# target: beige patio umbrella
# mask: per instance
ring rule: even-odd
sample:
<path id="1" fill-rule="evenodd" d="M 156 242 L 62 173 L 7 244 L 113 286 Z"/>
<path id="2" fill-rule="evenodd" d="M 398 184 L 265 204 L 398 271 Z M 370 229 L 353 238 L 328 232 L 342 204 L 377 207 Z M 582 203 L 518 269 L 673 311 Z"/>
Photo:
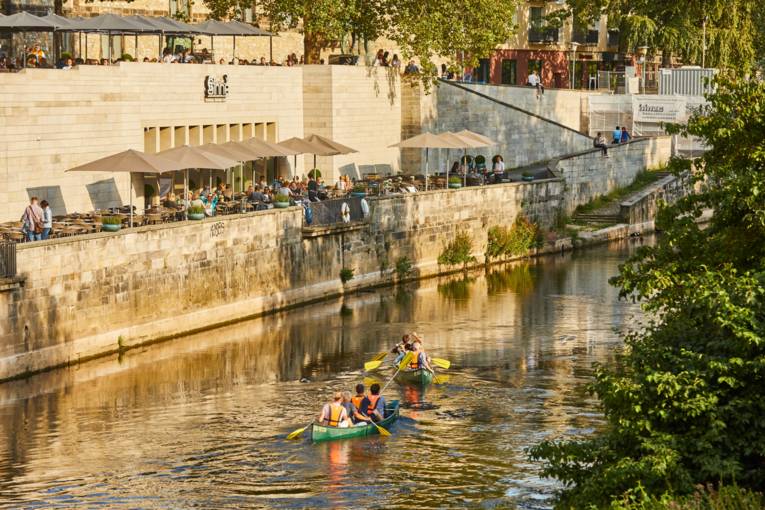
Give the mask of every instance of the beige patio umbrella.
<path id="1" fill-rule="evenodd" d="M 480 145 L 474 145 L 470 148 L 479 148 L 493 146 L 497 145 L 499 143 L 485 136 L 466 129 L 454 133 L 462 138 L 470 139 L 480 143 Z M 463 149 L 463 159 L 466 155 L 466 151 L 467 147 Z M 466 174 L 465 176 L 465 186 L 466 184 Z"/>
<path id="2" fill-rule="evenodd" d="M 313 168 L 316 168 L 316 156 L 331 156 L 358 152 L 354 149 L 319 135 L 311 134 L 304 138 L 300 138 L 294 137 L 279 143 L 278 145 L 297 152 L 294 154 L 313 154 L 314 158 L 313 163 Z M 296 165 L 296 156 L 295 158 L 295 167 Z"/>
<path id="3" fill-rule="evenodd" d="M 125 172 L 130 174 L 128 191 L 130 214 L 130 227 L 133 227 L 132 182 L 132 173 L 153 173 L 158 174 L 183 169 L 182 164 L 158 155 L 147 154 L 136 150 L 130 149 L 125 151 L 109 156 L 66 170 L 66 172 L 78 171 L 93 172 Z"/>
<path id="4" fill-rule="evenodd" d="M 202 169 L 225 170 L 240 163 L 232 158 L 217 155 L 206 151 L 198 147 L 194 147 L 187 145 L 182 146 L 162 151 L 158 155 L 174 161 L 180 165 L 180 169 L 185 170 L 184 175 L 184 201 L 188 201 L 188 169 Z M 184 216 L 187 218 L 188 202 L 184 211 Z"/>
<path id="5" fill-rule="evenodd" d="M 285 156 L 296 155 L 300 153 L 300 151 L 295 150 L 284 147 L 278 144 L 266 141 L 259 138 L 254 137 L 241 142 L 258 153 L 260 158 L 285 157 Z M 253 170 L 253 183 L 254 181 L 254 168 Z"/>
<path id="6" fill-rule="evenodd" d="M 486 143 L 466 134 L 455 133 L 447 131 L 439 134 L 439 136 L 456 144 L 460 144 L 463 151 L 463 159 L 465 158 L 467 148 L 478 148 L 487 147 Z M 449 149 L 447 149 L 447 167 L 446 178 L 448 184 L 449 176 L 449 171 L 450 169 L 448 163 Z M 466 185 L 466 181 L 467 171 L 463 178 L 463 185 Z M 482 135 L 476 135 L 482 137 Z"/>
<path id="7" fill-rule="evenodd" d="M 199 149 L 215 155 L 237 160 L 242 166 L 245 162 L 262 157 L 253 150 L 239 142 L 232 141 L 221 144 L 209 143 L 198 147 Z M 212 189 L 212 178 L 213 170 L 209 168 L 209 188 Z"/>
<path id="8" fill-rule="evenodd" d="M 388 147 L 409 148 L 424 148 L 426 152 L 425 183 L 425 189 L 428 190 L 428 161 L 430 148 L 464 148 L 459 144 L 452 140 L 444 138 L 429 132 L 425 132 L 402 141 Z"/>

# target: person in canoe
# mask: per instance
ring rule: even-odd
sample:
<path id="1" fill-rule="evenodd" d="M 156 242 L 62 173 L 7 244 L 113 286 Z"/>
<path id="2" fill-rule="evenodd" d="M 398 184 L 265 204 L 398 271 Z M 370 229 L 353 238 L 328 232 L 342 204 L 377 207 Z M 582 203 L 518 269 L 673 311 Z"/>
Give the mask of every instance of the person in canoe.
<path id="1" fill-rule="evenodd" d="M 357 408 L 354 402 L 354 397 L 352 397 L 350 391 L 342 391 L 342 404 L 346 411 L 349 420 L 348 426 L 353 426 L 359 422 L 359 420 L 363 420 L 363 418 L 358 411 L 358 406 Z M 362 400 L 363 398 L 363 385 L 357 385 L 357 393 L 358 391 L 358 386 L 362 387 L 361 394 L 362 392 Z"/>
<path id="2" fill-rule="evenodd" d="M 382 421 L 385 417 L 385 401 L 384 397 L 380 395 L 380 385 L 376 383 L 371 385 L 370 390 L 370 394 L 364 398 L 359 409 L 359 411 L 362 415 L 370 418 L 376 422 Z"/>
<path id="3" fill-rule="evenodd" d="M 423 348 L 420 340 L 415 340 L 412 344 L 413 351 L 413 355 L 407 369 L 414 370 L 425 369 L 431 372 L 435 372 L 434 371 L 429 362 L 429 360 Z"/>
<path id="4" fill-rule="evenodd" d="M 405 355 L 407 351 L 411 350 L 411 338 L 409 334 L 404 334 L 400 343 L 399 343 L 393 348 L 391 352 L 397 355 L 394 361 L 394 365 L 398 365 L 401 361 Z"/>
<path id="5" fill-rule="evenodd" d="M 361 414 L 360 410 L 363 402 L 366 397 L 365 392 L 365 388 L 363 384 L 360 383 L 355 386 L 356 395 L 350 398 L 350 406 L 352 410 L 350 414 L 355 426 L 362 426 L 367 424 L 367 422 L 372 421 L 368 417 Z M 349 410 L 347 406 L 345 410 Z"/>
<path id="6" fill-rule="evenodd" d="M 349 425 L 349 419 L 345 408 L 342 404 L 342 392 L 334 392 L 332 401 L 323 406 L 319 420 L 319 423 L 326 426 L 342 428 L 347 428 Z"/>

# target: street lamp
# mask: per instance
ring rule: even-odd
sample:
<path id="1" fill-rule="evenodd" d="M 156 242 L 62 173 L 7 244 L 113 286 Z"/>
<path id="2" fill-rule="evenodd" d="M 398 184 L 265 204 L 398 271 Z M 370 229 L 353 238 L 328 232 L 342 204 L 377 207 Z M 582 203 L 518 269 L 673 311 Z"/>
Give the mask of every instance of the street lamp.
<path id="1" fill-rule="evenodd" d="M 572 69 L 570 79 L 570 89 L 574 89 L 575 62 L 576 51 L 579 45 L 579 43 L 572 41 L 571 44 L 571 55 Z"/>
<path id="2" fill-rule="evenodd" d="M 642 75 L 641 79 L 642 91 L 645 95 L 646 64 L 646 58 L 648 51 L 648 46 L 642 46 L 638 48 L 638 55 L 640 56 L 641 68 L 641 75 Z"/>

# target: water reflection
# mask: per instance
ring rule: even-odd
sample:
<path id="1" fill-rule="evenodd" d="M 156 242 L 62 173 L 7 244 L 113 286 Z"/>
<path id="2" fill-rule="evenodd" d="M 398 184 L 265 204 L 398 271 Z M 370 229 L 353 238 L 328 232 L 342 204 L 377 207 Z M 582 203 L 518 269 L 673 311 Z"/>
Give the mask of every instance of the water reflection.
<path id="1" fill-rule="evenodd" d="M 621 345 L 616 331 L 633 324 L 640 313 L 634 305 L 618 301 L 607 281 L 638 240 L 569 255 L 557 256 L 463 277 L 426 281 L 418 286 L 381 289 L 128 352 L 122 355 L 0 386 L 0 507 L 122 507 L 309 508 L 384 507 L 388 508 L 497 507 L 545 507 L 555 486 L 538 478 L 522 449 L 550 435 L 585 433 L 600 423 L 593 401 L 583 392 L 593 361 L 608 362 Z M 391 385 L 387 397 L 402 399 L 402 415 L 390 439 L 376 437 L 317 445 L 284 440 L 285 433 L 307 424 L 310 415 L 336 389 L 349 389 L 357 382 L 384 384 L 394 372 L 389 368 L 365 375 L 359 368 L 377 353 L 387 349 L 407 330 L 421 333 L 430 352 L 453 363 L 443 383 L 424 390 Z"/>

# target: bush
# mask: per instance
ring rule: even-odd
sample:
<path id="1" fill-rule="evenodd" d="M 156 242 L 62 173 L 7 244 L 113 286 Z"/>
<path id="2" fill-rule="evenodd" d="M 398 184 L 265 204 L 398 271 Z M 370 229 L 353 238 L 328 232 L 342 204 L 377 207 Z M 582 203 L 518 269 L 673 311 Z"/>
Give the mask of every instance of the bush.
<path id="1" fill-rule="evenodd" d="M 205 214 L 205 208 L 197 205 L 198 206 L 192 206 L 187 209 L 187 213 L 190 214 Z"/>
<path id="2" fill-rule="evenodd" d="M 403 279 L 411 272 L 412 268 L 412 264 L 411 260 L 406 257 L 402 257 L 396 260 L 395 269 L 399 279 Z"/>
<path id="3" fill-rule="evenodd" d="M 461 184 L 462 182 L 461 178 L 457 176 L 450 176 L 448 182 L 451 184 Z"/>
<path id="4" fill-rule="evenodd" d="M 69 52 L 62 52 L 61 55 L 61 60 L 65 62 L 68 59 L 73 59 L 73 57 L 71 53 Z"/>
<path id="5" fill-rule="evenodd" d="M 367 189 L 365 185 L 363 184 L 357 184 L 353 186 L 352 191 L 352 192 L 361 193 L 366 193 Z"/>
<path id="6" fill-rule="evenodd" d="M 120 217 L 116 216 L 105 216 L 100 219 L 102 220 L 101 221 L 102 225 L 118 225 L 122 223 L 122 219 Z"/>
<path id="7" fill-rule="evenodd" d="M 351 268 L 343 268 L 340 272 L 339 276 L 343 284 L 347 283 L 349 281 L 353 278 L 354 274 L 354 270 Z"/>
<path id="8" fill-rule="evenodd" d="M 438 257 L 437 261 L 439 265 L 444 265 L 449 267 L 461 265 L 466 269 L 468 264 L 476 261 L 476 258 L 472 255 L 473 247 L 473 240 L 469 233 L 465 232 L 458 232 L 455 237 L 454 240 L 445 245 L 441 253 Z"/>
<path id="9" fill-rule="evenodd" d="M 524 215 L 519 215 L 513 225 L 510 229 L 502 226 L 496 226 L 489 229 L 488 234 L 486 257 L 487 262 L 493 259 L 528 255 L 531 249 L 542 245 L 542 235 L 540 230 L 537 225 L 529 220 Z"/>
<path id="10" fill-rule="evenodd" d="M 666 494 L 660 497 L 649 496 L 641 484 L 620 499 L 612 501 L 610 510 L 759 510 L 765 507 L 765 499 L 762 494 L 741 488 L 736 485 L 722 486 L 717 489 L 712 486 L 698 486 L 696 490 L 692 495 L 686 496 L 674 497 L 670 494 Z"/>
<path id="11" fill-rule="evenodd" d="M 322 174 L 320 170 L 315 168 L 311 170 L 308 172 L 309 177 L 313 177 L 314 179 L 319 178 L 323 175 Z"/>
<path id="12" fill-rule="evenodd" d="M 123 61 L 130 62 L 134 61 L 134 57 L 131 55 L 127 53 L 123 53 L 121 56 L 121 58 Z"/>
<path id="13" fill-rule="evenodd" d="M 277 194 L 274 198 L 274 201 L 277 202 L 285 202 L 289 203 L 290 201 L 290 197 L 286 195 L 281 194 Z"/>

